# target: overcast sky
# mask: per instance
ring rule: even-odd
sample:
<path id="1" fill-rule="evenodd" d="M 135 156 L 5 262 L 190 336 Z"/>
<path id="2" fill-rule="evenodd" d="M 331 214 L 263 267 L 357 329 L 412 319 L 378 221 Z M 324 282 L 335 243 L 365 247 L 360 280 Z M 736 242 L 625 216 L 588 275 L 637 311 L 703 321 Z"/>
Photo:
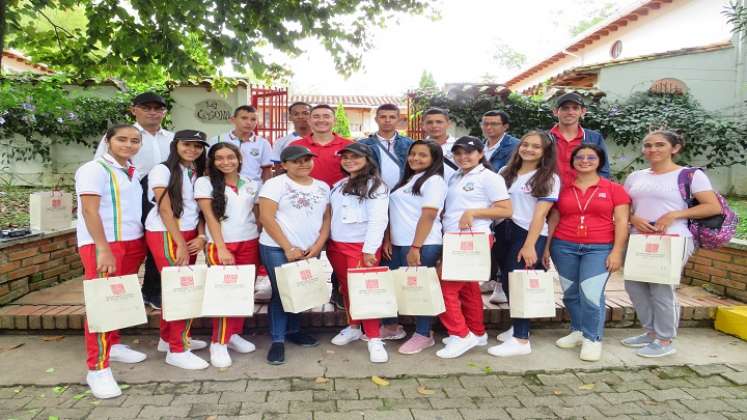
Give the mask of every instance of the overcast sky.
<path id="1" fill-rule="evenodd" d="M 399 95 L 416 86 L 424 69 L 430 70 L 439 85 L 454 82 L 478 82 L 486 73 L 494 75 L 500 83 L 516 72 L 499 68 L 493 57 L 496 44 L 504 43 L 527 56 L 527 65 L 535 62 L 565 46 L 572 37 L 569 30 L 578 20 L 588 17 L 588 13 L 611 1 L 603 0 L 440 0 L 438 5 L 442 18 L 434 21 L 422 16 L 402 16 L 399 23 L 374 32 L 373 47 L 366 56 L 361 70 L 346 80 L 336 73 L 331 59 L 321 46 L 310 40 L 302 44 L 306 53 L 288 62 L 295 74 L 290 83 L 293 93 L 392 95 Z M 630 4 L 636 0 L 623 0 L 616 2 L 618 9 Z"/>

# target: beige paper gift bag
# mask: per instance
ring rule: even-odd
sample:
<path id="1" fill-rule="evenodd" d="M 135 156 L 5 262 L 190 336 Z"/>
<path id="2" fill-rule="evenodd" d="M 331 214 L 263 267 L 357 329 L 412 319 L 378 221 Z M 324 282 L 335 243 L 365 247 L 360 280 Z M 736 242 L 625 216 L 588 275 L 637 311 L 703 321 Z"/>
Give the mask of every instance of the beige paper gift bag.
<path id="1" fill-rule="evenodd" d="M 632 234 L 629 238 L 623 272 L 625 280 L 663 284 L 676 285 L 680 283 L 682 269 L 686 253 L 687 239 L 681 236 L 673 235 L 654 235 Z"/>
<path id="2" fill-rule="evenodd" d="M 224 266 L 216 265 L 208 268 L 207 271 L 202 304 L 202 317 L 244 316 L 251 317 L 254 312 L 255 265 L 240 265 Z"/>
<path id="3" fill-rule="evenodd" d="M 394 279 L 397 298 L 398 312 L 402 315 L 427 316 L 435 316 L 445 312 L 445 305 L 439 279 L 434 267 L 403 267 L 391 272 Z"/>
<path id="4" fill-rule="evenodd" d="M 515 270 L 509 273 L 509 294 L 510 316 L 513 318 L 538 318 L 555 317 L 556 313 L 554 282 L 552 273 L 539 270 Z"/>
<path id="5" fill-rule="evenodd" d="M 397 316 L 397 299 L 392 274 L 387 267 L 367 267 L 348 270 L 348 290 L 350 306 L 350 315 L 353 320 L 392 318 Z"/>
<path id="6" fill-rule="evenodd" d="M 163 319 L 167 321 L 172 321 L 197 318 L 202 317 L 202 308 L 207 272 L 207 265 L 193 265 L 195 266 L 164 267 L 161 273 L 162 291 L 163 306 L 162 304 Z"/>
<path id="7" fill-rule="evenodd" d="M 29 207 L 30 225 L 31 229 L 42 231 L 50 231 L 66 229 L 72 227 L 72 194 L 62 191 L 45 191 L 30 194 L 29 201 Z"/>
<path id="8" fill-rule="evenodd" d="M 134 274 L 125 276 L 109 277 L 83 281 L 83 287 L 88 327 L 91 332 L 102 333 L 147 323 L 147 319 L 138 276 Z"/>
<path id="9" fill-rule="evenodd" d="M 316 258 L 307 259 L 291 262 L 275 268 L 277 287 L 285 312 L 299 313 L 312 308 L 317 307 L 329 302 L 330 292 L 326 279 L 323 274 L 321 262 Z"/>
<path id="10" fill-rule="evenodd" d="M 443 250 L 442 281 L 489 281 L 491 261 L 489 234 L 481 232 L 461 232 L 459 233 L 445 233 L 443 240 Z"/>

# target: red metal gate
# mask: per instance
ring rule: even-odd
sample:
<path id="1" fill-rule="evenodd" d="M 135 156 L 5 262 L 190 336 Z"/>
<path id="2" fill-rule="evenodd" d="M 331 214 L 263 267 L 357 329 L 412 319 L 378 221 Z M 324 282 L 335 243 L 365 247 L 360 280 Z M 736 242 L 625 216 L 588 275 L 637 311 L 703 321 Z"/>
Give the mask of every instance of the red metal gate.
<path id="1" fill-rule="evenodd" d="M 259 122 L 256 129 L 257 134 L 267 139 L 272 143 L 277 139 L 285 135 L 288 130 L 288 116 L 287 112 L 288 100 L 288 92 L 287 88 L 278 88 L 250 85 L 250 102 L 252 106 L 256 108 L 259 116 Z"/>
<path id="2" fill-rule="evenodd" d="M 415 97 L 415 93 L 411 90 L 407 95 L 407 118 L 408 126 L 407 133 L 409 137 L 415 140 L 421 140 L 425 138 L 421 124 L 421 116 L 422 110 L 417 109 Z"/>

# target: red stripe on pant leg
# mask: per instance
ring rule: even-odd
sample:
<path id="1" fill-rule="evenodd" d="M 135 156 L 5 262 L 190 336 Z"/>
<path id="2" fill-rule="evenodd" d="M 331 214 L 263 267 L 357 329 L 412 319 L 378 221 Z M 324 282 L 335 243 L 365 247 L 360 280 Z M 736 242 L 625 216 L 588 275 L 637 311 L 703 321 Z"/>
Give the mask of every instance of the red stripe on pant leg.
<path id="1" fill-rule="evenodd" d="M 465 337 L 469 331 L 461 309 L 461 303 L 459 297 L 459 293 L 463 283 L 451 281 L 442 281 L 441 285 L 445 306 L 445 312 L 439 315 L 439 319 L 450 335 L 456 335 L 460 337 Z"/>
<path id="2" fill-rule="evenodd" d="M 462 303 L 461 307 L 467 327 L 473 334 L 482 336 L 485 332 L 484 317 L 482 295 L 480 291 L 478 282 L 465 282 L 466 283 L 462 288 L 459 295 Z"/>

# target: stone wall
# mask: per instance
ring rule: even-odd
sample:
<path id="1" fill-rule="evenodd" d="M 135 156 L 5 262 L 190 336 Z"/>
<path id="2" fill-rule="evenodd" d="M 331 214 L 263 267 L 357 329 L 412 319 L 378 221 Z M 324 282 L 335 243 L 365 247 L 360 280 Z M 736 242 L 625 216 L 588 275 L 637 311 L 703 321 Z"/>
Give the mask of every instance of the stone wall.
<path id="1" fill-rule="evenodd" d="M 733 240 L 729 245 L 715 250 L 698 249 L 686 265 L 683 278 L 683 284 L 700 285 L 711 291 L 743 302 L 747 302 L 747 241 L 739 240 Z"/>

